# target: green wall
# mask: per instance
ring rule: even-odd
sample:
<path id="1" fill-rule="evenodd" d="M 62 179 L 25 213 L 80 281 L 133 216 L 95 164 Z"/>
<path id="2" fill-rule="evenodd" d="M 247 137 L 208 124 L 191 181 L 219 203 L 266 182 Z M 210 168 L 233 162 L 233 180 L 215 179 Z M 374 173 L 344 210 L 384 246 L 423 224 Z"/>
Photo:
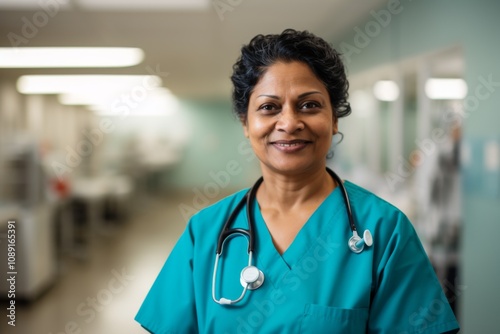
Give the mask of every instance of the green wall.
<path id="1" fill-rule="evenodd" d="M 469 89 L 470 108 L 466 109 L 468 116 L 464 118 L 464 142 L 482 142 L 489 138 L 500 138 L 500 114 L 497 109 L 500 104 L 500 84 L 493 84 L 486 99 L 477 99 L 479 106 L 472 104 L 479 88 L 485 94 L 480 78 L 500 83 L 500 66 L 498 61 L 500 52 L 500 2 L 491 0 L 468 1 L 442 0 L 437 1 L 427 0 L 411 1 L 401 1 L 398 13 L 391 16 L 391 21 L 371 38 L 367 46 L 356 50 L 347 48 L 349 61 L 348 70 L 351 74 L 361 72 L 380 65 L 452 46 L 461 45 L 464 51 L 465 63 L 465 76 Z M 500 266 L 496 249 L 496 229 L 500 222 L 500 195 L 477 184 L 486 181 L 481 160 L 463 167 L 463 198 L 462 261 L 461 284 L 466 286 L 459 291 L 461 299 L 460 318 L 463 333 L 498 333 L 498 304 L 500 300 L 500 290 L 496 287 L 500 281 Z M 343 42 L 354 46 L 355 30 L 333 43 L 338 46 Z M 366 21 L 356 26 L 363 30 L 370 21 L 374 21 L 374 17 L 368 13 Z M 490 175 L 492 181 L 500 184 L 497 170 L 496 175 Z M 481 150 L 483 146 L 472 146 L 473 150 Z"/>
<path id="2" fill-rule="evenodd" d="M 168 185 L 175 188 L 181 188 L 191 191 L 196 188 L 203 192 L 203 188 L 210 183 L 214 183 L 219 186 L 221 193 L 231 192 L 251 185 L 259 175 L 257 160 L 250 148 L 248 141 L 244 136 L 242 128 L 239 122 L 232 113 L 232 107 L 229 100 L 203 101 L 185 100 L 181 102 L 183 112 L 187 118 L 191 128 L 191 139 L 186 148 L 182 161 L 167 177 Z M 229 174 L 229 179 L 226 183 L 224 175 Z"/>

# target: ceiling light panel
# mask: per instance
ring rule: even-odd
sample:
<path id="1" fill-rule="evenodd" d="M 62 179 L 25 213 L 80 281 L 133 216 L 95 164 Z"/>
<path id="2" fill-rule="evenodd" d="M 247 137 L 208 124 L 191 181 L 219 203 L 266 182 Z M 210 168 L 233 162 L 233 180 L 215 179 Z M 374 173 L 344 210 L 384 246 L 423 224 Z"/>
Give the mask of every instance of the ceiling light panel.
<path id="1" fill-rule="evenodd" d="M 425 88 L 425 92 L 427 96 L 431 99 L 453 100 L 457 100 L 465 98 L 468 90 L 466 82 L 462 79 L 438 78 L 431 78 L 426 81 Z"/>
<path id="2" fill-rule="evenodd" d="M 78 7 L 83 9 L 90 10 L 117 11 L 140 11 L 163 10 L 205 10 L 209 8 L 211 3 L 210 0 L 153 0 L 77 0 Z"/>
<path id="3" fill-rule="evenodd" d="M 389 80 L 382 80 L 375 83 L 373 90 L 374 95 L 378 100 L 383 101 L 394 101 L 398 99 L 399 95 L 399 88 L 397 84 L 393 81 Z"/>
<path id="4" fill-rule="evenodd" d="M 53 2 L 49 1 L 31 0 L 0 0 L 0 9 L 7 10 L 43 10 L 51 5 L 48 4 L 52 4 L 52 9 L 54 9 L 57 4 L 57 10 L 64 9 L 69 9 L 71 5 L 70 0 L 58 0 Z"/>
<path id="5" fill-rule="evenodd" d="M 59 94 L 70 93 L 74 94 L 89 93 L 98 93 L 104 91 L 118 92 L 131 91 L 146 91 L 155 87 L 161 86 L 162 80 L 158 76 L 146 75 L 26 75 L 20 77 L 17 82 L 17 88 L 20 93 L 27 94 Z"/>
<path id="6" fill-rule="evenodd" d="M 114 47 L 24 47 L 16 48 L 2 47 L 0 50 L 0 68 L 92 68 L 125 67 L 133 66 L 139 64 L 144 58 L 144 52 L 140 49 L 136 48 Z"/>

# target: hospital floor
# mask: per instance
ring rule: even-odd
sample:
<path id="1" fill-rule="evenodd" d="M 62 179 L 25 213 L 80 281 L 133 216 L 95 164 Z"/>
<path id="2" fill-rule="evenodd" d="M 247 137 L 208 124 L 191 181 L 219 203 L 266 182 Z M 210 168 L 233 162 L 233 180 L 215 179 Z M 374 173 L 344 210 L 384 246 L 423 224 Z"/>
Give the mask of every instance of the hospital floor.
<path id="1" fill-rule="evenodd" d="M 187 194 L 183 196 L 175 195 L 166 195 L 144 198 L 134 211 L 129 220 L 113 235 L 99 235 L 94 238 L 93 245 L 86 260 L 80 260 L 73 258 L 66 258 L 55 283 L 33 302 L 16 305 L 16 327 L 9 326 L 4 318 L 0 323 L 0 333 L 41 334 L 132 334 L 147 333 L 133 319 L 145 295 L 149 289 L 169 253 L 186 225 L 178 208 L 179 203 L 192 204 L 192 195 Z M 1 301 L 0 306 L 4 309 L 5 303 Z"/>

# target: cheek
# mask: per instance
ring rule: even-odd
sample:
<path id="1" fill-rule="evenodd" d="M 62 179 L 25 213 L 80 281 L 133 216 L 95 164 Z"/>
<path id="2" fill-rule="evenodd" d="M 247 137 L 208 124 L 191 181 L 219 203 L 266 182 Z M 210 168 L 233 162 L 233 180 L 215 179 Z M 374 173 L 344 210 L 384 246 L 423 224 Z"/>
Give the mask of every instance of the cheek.
<path id="1" fill-rule="evenodd" d="M 335 129 L 331 119 L 329 119 L 325 117 L 324 119 L 319 119 L 313 124 L 312 125 L 315 130 L 316 134 L 320 137 L 327 136 L 327 137 L 331 137 L 332 136 Z"/>
<path id="2" fill-rule="evenodd" d="M 315 131 L 314 131 L 318 141 L 318 143 L 322 150 L 325 149 L 325 150 L 329 150 L 332 143 L 334 128 L 333 124 L 331 124 L 331 119 L 329 124 L 327 119 L 324 120 L 324 121 L 316 124 Z"/>
<path id="3" fill-rule="evenodd" d="M 255 139 L 266 137 L 273 129 L 273 125 L 268 122 L 266 122 L 258 118 L 253 118 L 255 119 L 249 120 L 248 126 L 248 130 L 249 136 L 254 138 Z"/>

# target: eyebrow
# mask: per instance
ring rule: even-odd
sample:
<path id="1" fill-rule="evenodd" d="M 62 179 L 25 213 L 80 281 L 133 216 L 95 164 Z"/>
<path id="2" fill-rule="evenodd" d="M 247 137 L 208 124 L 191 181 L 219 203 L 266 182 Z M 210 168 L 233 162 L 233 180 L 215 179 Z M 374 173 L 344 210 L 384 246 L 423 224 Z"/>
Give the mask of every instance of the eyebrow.
<path id="1" fill-rule="evenodd" d="M 299 99 L 313 94 L 323 94 L 319 91 L 309 91 L 311 92 L 306 92 L 299 95 L 298 97 Z M 279 97 L 275 95 L 261 94 L 262 95 L 258 95 L 258 97 L 267 97 L 275 99 L 279 99 Z"/>

